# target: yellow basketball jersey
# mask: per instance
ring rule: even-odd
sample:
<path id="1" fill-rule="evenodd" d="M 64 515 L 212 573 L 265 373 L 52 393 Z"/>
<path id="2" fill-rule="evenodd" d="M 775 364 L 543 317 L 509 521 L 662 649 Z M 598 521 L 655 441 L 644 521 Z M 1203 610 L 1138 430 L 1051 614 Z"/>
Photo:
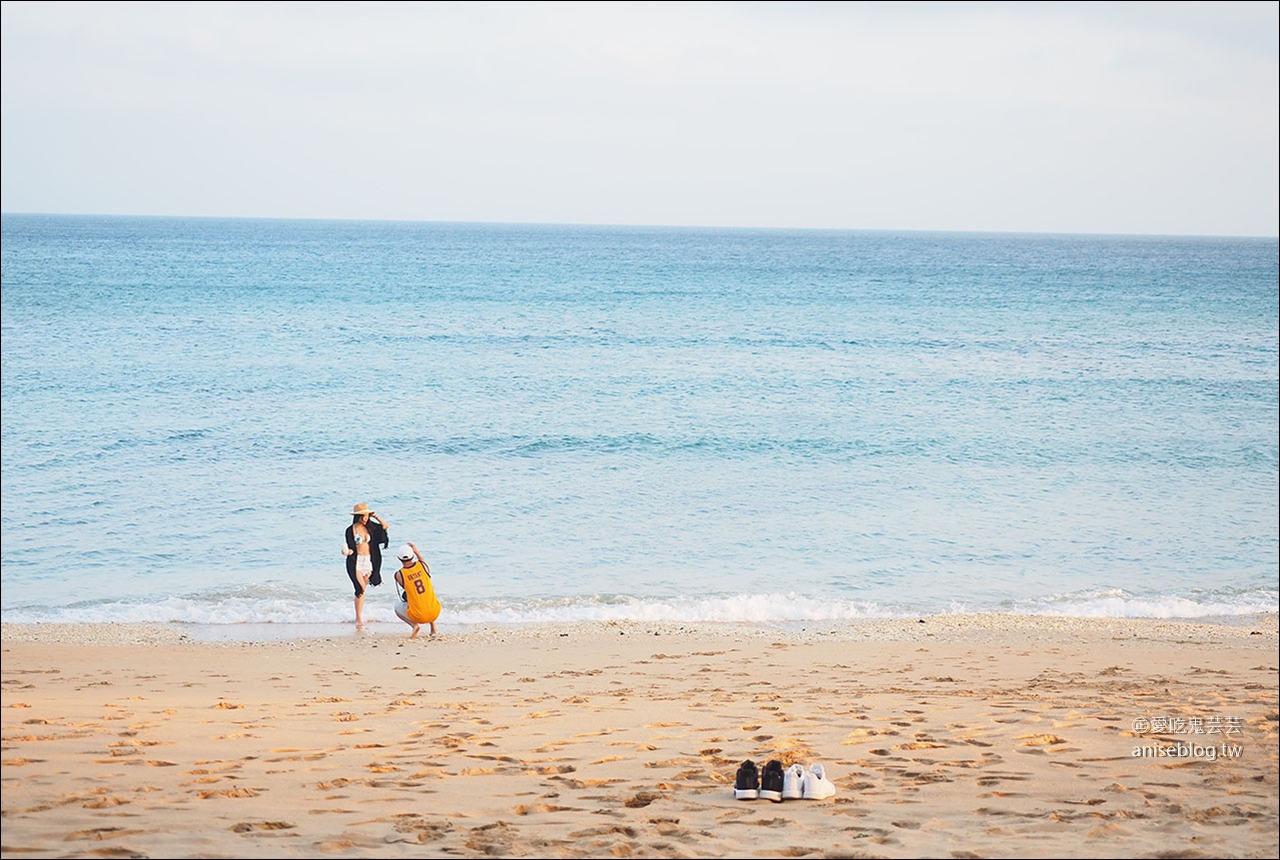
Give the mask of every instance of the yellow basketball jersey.
<path id="1" fill-rule="evenodd" d="M 431 579 L 421 561 L 416 561 L 411 568 L 400 568 L 399 572 L 403 580 L 408 607 L 406 613 L 413 622 L 421 624 L 434 622 L 440 615 L 442 607 L 435 593 Z"/>

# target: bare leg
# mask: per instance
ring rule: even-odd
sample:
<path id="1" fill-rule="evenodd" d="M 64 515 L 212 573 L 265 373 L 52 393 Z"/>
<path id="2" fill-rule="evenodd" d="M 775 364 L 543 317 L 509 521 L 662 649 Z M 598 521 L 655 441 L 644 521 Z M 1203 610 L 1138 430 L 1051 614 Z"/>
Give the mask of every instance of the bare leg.
<path id="1" fill-rule="evenodd" d="M 395 613 L 400 619 L 413 628 L 410 639 L 416 638 L 419 634 L 420 630 L 420 625 L 409 618 L 406 613 L 405 604 L 402 603 L 396 606 Z"/>
<path id="2" fill-rule="evenodd" d="M 437 633 L 436 625 L 435 622 L 430 622 L 430 636 L 435 637 Z"/>
<path id="3" fill-rule="evenodd" d="M 357 629 L 361 629 L 363 626 L 362 614 L 365 601 L 365 594 L 368 588 L 368 576 L 361 574 L 359 576 L 362 588 L 362 593 L 354 598 L 356 625 Z"/>

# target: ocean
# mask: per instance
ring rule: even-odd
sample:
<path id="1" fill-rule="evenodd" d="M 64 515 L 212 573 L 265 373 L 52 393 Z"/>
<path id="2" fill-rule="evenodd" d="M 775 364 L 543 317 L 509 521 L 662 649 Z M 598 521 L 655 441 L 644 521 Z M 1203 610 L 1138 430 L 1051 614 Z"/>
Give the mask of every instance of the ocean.
<path id="1" fill-rule="evenodd" d="M 1278 312 L 1277 239 L 927 233 L 2 215 L 2 615 L 4 622 L 150 622 L 292 631 L 353 625 L 352 591 L 339 550 L 353 504 L 365 501 L 390 523 L 391 549 L 412 540 L 427 558 L 444 608 L 440 628 L 597 620 L 760 623 L 789 627 L 944 613 L 1224 619 L 1278 609 Z M 387 552 L 383 586 L 369 590 L 366 621 L 395 626 L 394 552 Z"/>

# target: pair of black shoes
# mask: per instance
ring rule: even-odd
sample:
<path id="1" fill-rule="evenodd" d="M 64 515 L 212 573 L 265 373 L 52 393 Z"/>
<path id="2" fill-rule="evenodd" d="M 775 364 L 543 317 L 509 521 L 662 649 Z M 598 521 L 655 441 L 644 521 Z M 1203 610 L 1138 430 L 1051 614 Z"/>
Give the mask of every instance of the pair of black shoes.
<path id="1" fill-rule="evenodd" d="M 750 760 L 744 761 L 739 767 L 735 782 L 735 798 L 740 800 L 763 799 L 779 802 L 783 800 L 784 769 L 780 761 L 775 759 L 767 762 L 763 768 L 763 772 L 759 772 L 755 763 Z"/>

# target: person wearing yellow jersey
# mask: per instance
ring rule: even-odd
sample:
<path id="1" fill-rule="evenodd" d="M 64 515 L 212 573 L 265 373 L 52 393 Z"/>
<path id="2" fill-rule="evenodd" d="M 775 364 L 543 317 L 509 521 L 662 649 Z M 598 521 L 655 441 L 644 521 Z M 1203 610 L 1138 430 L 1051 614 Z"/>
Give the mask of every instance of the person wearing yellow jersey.
<path id="1" fill-rule="evenodd" d="M 406 543 L 399 550 L 397 555 L 403 567 L 395 572 L 395 581 L 402 590 L 401 601 L 396 608 L 396 614 L 414 629 L 409 638 L 415 638 L 419 635 L 421 624 L 429 624 L 431 637 L 437 634 L 435 621 L 439 617 L 442 608 L 434 590 L 429 568 L 414 543 Z"/>

